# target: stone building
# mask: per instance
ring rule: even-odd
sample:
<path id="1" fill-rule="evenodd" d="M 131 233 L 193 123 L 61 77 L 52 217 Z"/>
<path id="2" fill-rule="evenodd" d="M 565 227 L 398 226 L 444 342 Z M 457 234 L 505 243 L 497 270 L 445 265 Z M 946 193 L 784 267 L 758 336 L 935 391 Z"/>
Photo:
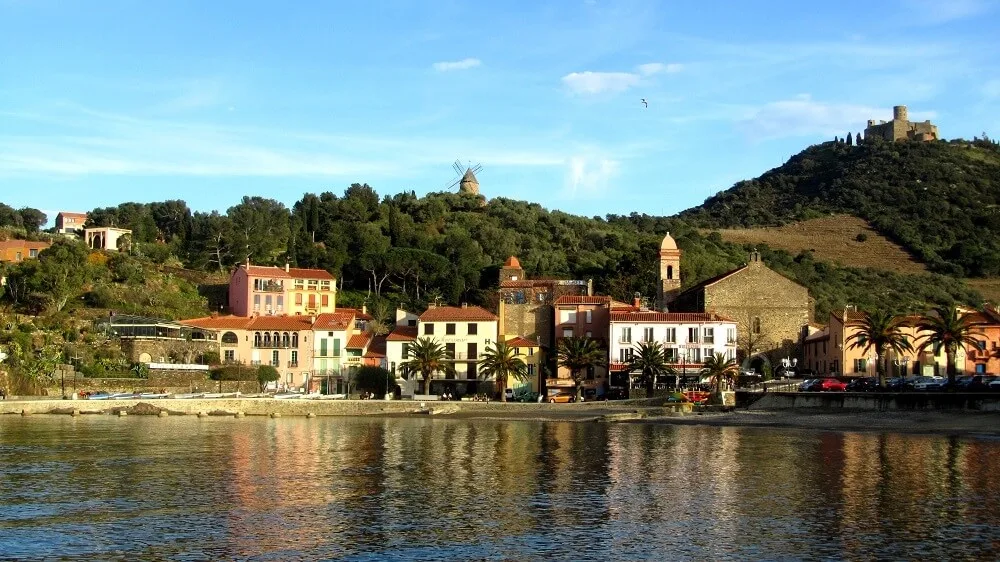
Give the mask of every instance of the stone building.
<path id="1" fill-rule="evenodd" d="M 877 137 L 887 141 L 909 140 L 922 141 L 938 140 L 938 127 L 927 120 L 923 122 L 912 122 L 908 120 L 908 111 L 906 106 L 893 106 L 893 118 L 890 122 L 882 121 L 877 122 L 873 119 L 869 119 L 865 132 L 865 139 L 869 140 Z"/>
<path id="2" fill-rule="evenodd" d="M 811 320 L 813 304 L 806 288 L 770 269 L 761 261 L 759 252 L 753 251 L 750 256 L 750 261 L 742 267 L 704 281 L 681 292 L 670 303 L 670 312 L 715 313 L 736 321 L 739 359 L 743 361 L 760 354 L 792 356 L 801 336 L 803 326 Z M 666 239 L 661 247 L 670 245 Z"/>
<path id="3" fill-rule="evenodd" d="M 500 334 L 509 337 L 520 336 L 535 341 L 544 349 L 551 349 L 554 344 L 554 331 L 553 324 L 554 312 L 553 303 L 562 296 L 583 296 L 592 294 L 592 287 L 590 281 L 545 279 L 528 280 L 518 259 L 511 255 L 500 270 L 500 302 L 499 306 Z"/>

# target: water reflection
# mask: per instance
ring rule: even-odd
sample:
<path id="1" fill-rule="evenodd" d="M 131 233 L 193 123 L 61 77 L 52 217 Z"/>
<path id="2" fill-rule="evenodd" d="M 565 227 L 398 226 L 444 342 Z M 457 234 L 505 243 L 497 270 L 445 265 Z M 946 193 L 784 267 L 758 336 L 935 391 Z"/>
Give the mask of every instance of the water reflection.
<path id="1" fill-rule="evenodd" d="M 996 559 L 1000 548 L 1000 444 L 996 441 L 923 436 L 700 427 L 407 419 L 288 419 L 52 417 L 14 418 L 0 417 L 0 558 L 133 559 L 380 559 L 388 553 L 399 559 L 500 559 L 539 560 L 555 557 L 589 560 L 812 558 L 884 559 L 889 558 Z"/>

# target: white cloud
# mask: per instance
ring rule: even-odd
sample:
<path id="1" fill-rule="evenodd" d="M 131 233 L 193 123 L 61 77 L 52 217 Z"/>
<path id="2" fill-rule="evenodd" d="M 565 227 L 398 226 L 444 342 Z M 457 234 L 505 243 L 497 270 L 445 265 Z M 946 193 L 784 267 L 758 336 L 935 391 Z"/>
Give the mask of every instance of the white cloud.
<path id="1" fill-rule="evenodd" d="M 610 182 L 620 169 L 620 162 L 607 156 L 579 155 L 569 158 L 566 180 L 566 195 L 571 196 L 591 197 L 604 195 L 610 186 Z"/>
<path id="2" fill-rule="evenodd" d="M 467 58 L 457 61 L 446 61 L 434 63 L 433 66 L 434 70 L 441 72 L 470 69 L 482 65 L 481 60 L 474 58 Z"/>
<path id="3" fill-rule="evenodd" d="M 621 93 L 642 83 L 643 78 L 662 73 L 675 73 L 682 70 L 683 65 L 676 63 L 646 63 L 636 67 L 635 72 L 597 72 L 593 71 L 573 72 L 562 77 L 563 84 L 573 93 L 582 94 Z"/>
<path id="4" fill-rule="evenodd" d="M 800 94 L 792 99 L 773 102 L 749 111 L 738 121 L 738 125 L 749 137 L 757 139 L 769 139 L 802 136 L 844 136 L 849 132 L 857 132 L 865 128 L 868 119 L 889 120 L 892 116 L 892 108 L 881 108 L 861 105 L 829 103 L 812 100 L 808 94 Z M 909 112 L 909 120 L 918 121 L 935 117 L 935 112 Z"/>

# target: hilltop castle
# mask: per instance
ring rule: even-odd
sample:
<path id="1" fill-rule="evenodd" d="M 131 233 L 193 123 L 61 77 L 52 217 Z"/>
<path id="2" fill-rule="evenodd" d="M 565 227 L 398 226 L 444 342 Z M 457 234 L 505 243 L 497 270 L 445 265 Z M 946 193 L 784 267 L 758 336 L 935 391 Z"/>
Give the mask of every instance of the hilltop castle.
<path id="1" fill-rule="evenodd" d="M 881 138 L 887 141 L 905 140 L 926 141 L 938 140 L 938 127 L 927 120 L 923 122 L 912 122 L 908 120 L 907 106 L 893 106 L 893 120 L 877 122 L 873 119 L 868 119 L 868 125 L 865 130 L 865 139 Z"/>

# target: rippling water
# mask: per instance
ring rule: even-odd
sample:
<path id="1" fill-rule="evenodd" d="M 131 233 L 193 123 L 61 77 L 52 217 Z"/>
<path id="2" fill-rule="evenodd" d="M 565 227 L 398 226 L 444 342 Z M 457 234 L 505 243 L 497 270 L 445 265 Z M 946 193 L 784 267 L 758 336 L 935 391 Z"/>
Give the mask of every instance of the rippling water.
<path id="1" fill-rule="evenodd" d="M 998 559 L 1000 549 L 1000 442 L 960 438 L 704 427 L 429 419 L 116 418 L 108 416 L 0 417 L 0 559 L 242 560 L 328 559 L 541 560 L 754 559 Z"/>

